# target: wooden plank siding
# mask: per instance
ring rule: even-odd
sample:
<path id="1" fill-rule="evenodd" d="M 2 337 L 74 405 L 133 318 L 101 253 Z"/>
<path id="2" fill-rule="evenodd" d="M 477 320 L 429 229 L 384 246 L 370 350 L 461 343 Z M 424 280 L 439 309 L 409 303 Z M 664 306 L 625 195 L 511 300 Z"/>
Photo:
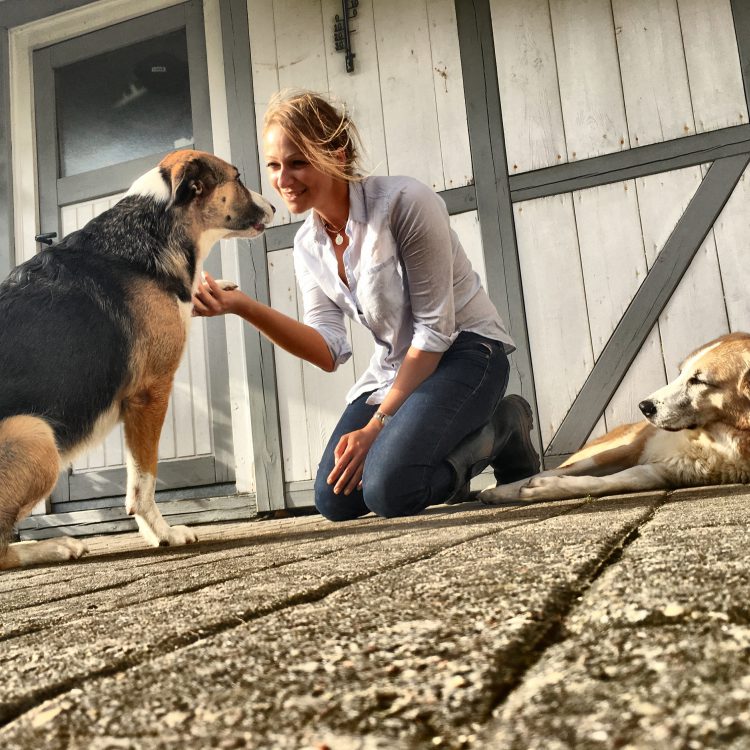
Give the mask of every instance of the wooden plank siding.
<path id="1" fill-rule="evenodd" d="M 491 0 L 499 86 L 512 186 L 517 184 L 514 210 L 542 437 L 548 447 L 688 204 L 711 162 L 702 167 L 694 154 L 691 167 L 650 174 L 643 156 L 631 179 L 608 180 L 607 169 L 617 168 L 616 153 L 729 128 L 737 130 L 737 153 L 746 151 L 744 129 L 748 116 L 730 0 L 547 0 L 519 3 L 509 0 Z M 640 418 L 637 402 L 674 375 L 681 359 L 703 341 L 748 324 L 736 275 L 748 281 L 739 259 L 748 237 L 746 179 L 743 175 L 735 194 L 698 250 L 688 270 L 608 402 L 595 432 Z M 565 178 L 575 185 L 573 162 L 600 158 L 603 169 L 590 188 L 566 191 Z M 581 164 L 580 176 L 594 174 L 594 161 Z M 546 170 L 550 176 L 540 179 L 535 170 Z M 728 142 L 718 133 L 716 145 Z"/>

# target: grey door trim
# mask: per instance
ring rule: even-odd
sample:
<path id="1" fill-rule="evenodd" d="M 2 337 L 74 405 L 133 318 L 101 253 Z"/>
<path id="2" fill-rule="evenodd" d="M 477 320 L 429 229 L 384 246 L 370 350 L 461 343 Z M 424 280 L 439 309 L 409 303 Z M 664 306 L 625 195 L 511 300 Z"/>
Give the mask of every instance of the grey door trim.
<path id="1" fill-rule="evenodd" d="M 7 29 L 0 27 L 0 280 L 5 278 L 13 266 L 15 254 L 13 206 L 12 157 L 10 134 L 11 119 L 10 114 L 10 92 L 9 37 Z"/>
<path id="2" fill-rule="evenodd" d="M 740 62 L 746 101 L 747 106 L 750 110 L 750 6 L 746 0 L 730 0 L 739 52 Z"/>
<path id="3" fill-rule="evenodd" d="M 154 167 L 169 151 L 159 153 L 138 158 L 128 161 L 79 174 L 57 179 L 57 199 L 59 207 L 76 203 L 110 194 L 127 190 L 135 179 Z"/>
<path id="4" fill-rule="evenodd" d="M 30 2 L 26 0 L 5 0 L 2 4 L 2 25 L 9 28 L 45 18 L 73 9 L 93 3 L 98 0 L 34 0 Z"/>
<path id="5" fill-rule="evenodd" d="M 526 319 L 520 267 L 512 207 L 494 48 L 489 0 L 455 0 L 455 4 L 469 134 L 476 191 L 476 199 L 485 258 L 488 292 L 508 326 L 518 349 L 511 357 L 511 375 L 509 390 L 522 394 L 531 404 L 534 414 L 538 414 Z M 535 443 L 542 445 L 536 417 Z"/>
<path id="6" fill-rule="evenodd" d="M 211 454 L 185 459 L 171 459 L 160 462 L 156 482 L 156 491 L 189 487 L 205 484 L 206 477 L 215 477 L 215 458 Z M 125 468 L 103 470 L 70 475 L 69 492 L 64 501 L 77 501 L 96 498 L 125 496 L 127 491 L 127 476 Z M 61 502 L 60 498 L 54 498 L 56 503 Z"/>
<path id="7" fill-rule="evenodd" d="M 58 65 L 86 58 L 117 47 L 185 27 L 187 42 L 195 147 L 213 150 L 202 0 L 189 0 L 183 3 L 34 51 L 34 69 L 40 202 L 40 230 L 59 232 L 59 205 L 92 198 L 126 189 L 134 178 L 156 165 L 164 154 L 158 154 L 67 178 L 57 178 L 58 163 L 54 98 L 54 68 Z M 234 481 L 235 471 L 227 354 L 226 329 L 221 319 L 205 320 L 213 455 L 184 459 L 179 463 L 159 462 L 160 482 L 176 481 L 183 486 L 188 475 L 192 482 L 207 485 Z M 124 470 L 116 468 L 61 477 L 53 496 L 55 502 L 68 500 L 73 492 L 79 497 L 88 491 L 91 497 L 100 496 L 105 485 L 121 493 Z M 207 259 L 206 267 L 212 274 L 222 275 L 219 252 Z M 178 467 L 194 462 L 190 471 Z"/>
<path id="8" fill-rule="evenodd" d="M 437 192 L 445 202 L 449 215 L 456 215 L 477 209 L 476 187 L 472 185 L 450 189 Z M 270 228 L 265 232 L 266 249 L 269 253 L 293 247 L 294 236 L 302 225 L 304 221 L 298 221 L 287 224 L 279 225 Z"/>
<path id="9" fill-rule="evenodd" d="M 750 153 L 721 158 L 713 163 L 622 317 L 548 447 L 546 457 L 564 456 L 577 450 L 586 440 L 676 288 L 742 175 L 750 160 Z"/>
<path id="10" fill-rule="evenodd" d="M 196 0 L 190 0 L 183 4 L 150 13 L 34 52 L 34 82 L 37 101 L 54 102 L 54 69 L 135 42 L 185 27 L 192 102 L 200 103 L 192 111 L 194 142 L 194 148 L 211 151 L 212 147 L 212 135 L 208 97 L 208 77 L 202 4 Z M 56 184 L 58 194 L 54 196 L 48 191 L 40 192 L 40 214 L 42 231 L 56 231 L 58 205 L 65 205 L 127 189 L 135 178 L 154 166 L 167 152 L 162 152 L 77 175 L 58 177 L 54 135 L 56 131 L 55 111 L 36 113 L 40 157 L 38 166 L 40 185 Z"/>
<path id="11" fill-rule="evenodd" d="M 750 148 L 750 125 L 740 125 L 700 134 L 626 150 L 579 161 L 510 176 L 512 202 L 517 202 L 585 189 L 706 163 L 725 157 L 748 152 Z"/>
<path id="12" fill-rule="evenodd" d="M 250 403 L 258 512 L 285 508 L 282 453 L 277 384 L 273 346 L 250 325 L 244 325 L 243 330 Z M 246 0 L 219 0 L 229 125 L 230 147 L 233 161 L 243 174 L 249 186 L 260 191 L 260 161 L 258 153 L 247 8 Z M 240 287 L 263 303 L 270 304 L 266 241 L 264 236 L 251 241 L 238 240 L 240 280 Z"/>

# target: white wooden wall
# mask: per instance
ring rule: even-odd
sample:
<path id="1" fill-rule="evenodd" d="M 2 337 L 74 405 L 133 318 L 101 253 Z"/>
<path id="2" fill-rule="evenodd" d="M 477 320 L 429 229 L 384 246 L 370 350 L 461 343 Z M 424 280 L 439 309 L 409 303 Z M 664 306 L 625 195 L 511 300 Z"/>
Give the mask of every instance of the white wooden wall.
<path id="1" fill-rule="evenodd" d="M 408 174 L 438 190 L 469 185 L 473 179 L 453 0 L 419 0 L 407 3 L 396 0 L 361 0 L 353 22 L 354 74 L 346 73 L 343 53 L 335 52 L 333 42 L 333 18 L 342 11 L 339 0 L 248 0 L 255 100 L 259 134 L 268 101 L 275 92 L 284 88 L 306 88 L 326 93 L 347 105 L 360 131 L 365 147 L 363 166 L 368 174 Z M 277 349 L 276 355 L 285 479 L 290 482 L 313 479 L 320 456 L 345 406 L 344 395 L 367 366 L 374 349 L 370 333 L 356 323 L 351 328 L 353 358 L 333 374 L 323 372 Z M 290 249 L 269 254 L 269 273 L 272 305 L 292 316 L 301 317 Z M 453 223 L 478 273 L 485 272 L 476 212 L 454 217 Z M 277 197 L 276 224 L 299 220 L 301 216 L 290 216 Z M 273 199 L 274 193 L 263 173 L 263 192 Z"/>
<path id="2" fill-rule="evenodd" d="M 492 0 L 497 65 L 510 172 L 517 173 L 748 122 L 748 118 L 729 0 Z M 631 299 L 699 185 L 708 165 L 517 204 L 514 208 L 541 428 L 545 446 L 554 434 Z M 750 288 L 750 270 L 741 261 L 750 243 L 750 179 L 746 173 L 608 407 L 595 432 L 641 418 L 636 403 L 676 374 L 679 362 L 696 346 L 724 332 L 750 328 L 746 289 Z"/>
<path id="3" fill-rule="evenodd" d="M 491 0 L 497 69 L 503 112 L 509 167 L 512 174 L 749 122 L 729 0 Z"/>
<path id="4" fill-rule="evenodd" d="M 204 320 L 194 319 L 191 324 L 188 346 L 177 371 L 159 446 L 159 460 L 183 458 L 212 453 L 208 377 L 206 356 Z M 80 456 L 74 463 L 73 468 L 76 473 L 124 466 L 125 460 L 122 427 L 118 425 L 107 437 L 103 444 Z M 123 196 L 120 194 L 76 204 L 64 207 L 61 212 L 62 237 L 82 227 L 91 219 L 114 205 Z"/>

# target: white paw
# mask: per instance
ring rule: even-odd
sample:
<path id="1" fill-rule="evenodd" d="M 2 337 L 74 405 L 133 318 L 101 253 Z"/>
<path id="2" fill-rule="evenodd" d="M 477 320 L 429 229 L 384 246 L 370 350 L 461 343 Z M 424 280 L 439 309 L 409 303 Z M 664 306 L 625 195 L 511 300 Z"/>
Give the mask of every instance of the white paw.
<path id="1" fill-rule="evenodd" d="M 571 478 L 562 476 L 554 476 L 550 477 L 537 477 L 530 480 L 525 487 L 521 489 L 521 497 L 528 500 L 557 499 L 563 499 L 571 496 L 571 489 L 568 485 Z"/>
<path id="2" fill-rule="evenodd" d="M 528 480 L 523 480 L 514 483 L 487 488 L 479 494 L 479 500 L 485 504 L 490 505 L 497 505 L 512 502 L 518 502 L 521 497 L 521 489 L 526 486 Z"/>
<path id="3" fill-rule="evenodd" d="M 166 546 L 180 546 L 196 542 L 197 536 L 194 531 L 185 526 L 181 526 L 167 527 L 158 534 L 153 530 L 145 525 L 139 524 L 141 533 L 148 544 L 153 547 Z"/>
<path id="4" fill-rule="evenodd" d="M 77 539 L 65 536 L 48 540 L 44 542 L 45 549 L 50 555 L 54 555 L 53 559 L 61 561 L 78 559 L 89 551 L 84 543 Z"/>
<path id="5" fill-rule="evenodd" d="M 234 290 L 238 288 L 238 284 L 232 281 L 227 280 L 223 279 L 215 279 L 215 283 L 224 291 L 230 291 Z M 202 273 L 202 279 L 205 284 L 206 281 L 205 273 Z"/>
<path id="6" fill-rule="evenodd" d="M 170 527 L 167 539 L 161 542 L 161 545 L 176 546 L 194 543 L 197 541 L 197 535 L 192 529 L 186 526 L 173 526 L 175 527 Z"/>
<path id="7" fill-rule="evenodd" d="M 88 552 L 86 545 L 79 540 L 66 536 L 48 539 L 38 542 L 24 543 L 12 545 L 10 549 L 15 553 L 19 565 L 23 566 L 37 564 L 68 561 L 77 559 Z"/>

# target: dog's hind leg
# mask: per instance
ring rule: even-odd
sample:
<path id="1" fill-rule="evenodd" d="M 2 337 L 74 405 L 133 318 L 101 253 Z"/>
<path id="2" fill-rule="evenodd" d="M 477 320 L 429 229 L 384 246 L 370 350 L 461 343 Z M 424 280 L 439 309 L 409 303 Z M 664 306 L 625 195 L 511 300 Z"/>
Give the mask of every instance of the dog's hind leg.
<path id="1" fill-rule="evenodd" d="M 29 515 L 35 504 L 49 494 L 55 486 L 60 468 L 60 460 L 52 429 L 41 419 L 33 416 L 19 415 L 0 421 L 0 570 L 34 564 L 76 559 L 87 551 L 82 542 L 66 536 L 28 544 L 10 544 L 13 526 L 20 520 Z"/>
<path id="2" fill-rule="evenodd" d="M 192 530 L 184 526 L 170 527 L 161 514 L 154 500 L 158 455 L 158 446 L 161 430 L 166 413 L 172 381 L 170 377 L 141 390 L 136 396 L 128 398 L 123 408 L 123 418 L 127 455 L 127 480 L 126 511 L 135 518 L 142 535 L 151 546 L 169 546 L 195 542 L 197 538 Z"/>

